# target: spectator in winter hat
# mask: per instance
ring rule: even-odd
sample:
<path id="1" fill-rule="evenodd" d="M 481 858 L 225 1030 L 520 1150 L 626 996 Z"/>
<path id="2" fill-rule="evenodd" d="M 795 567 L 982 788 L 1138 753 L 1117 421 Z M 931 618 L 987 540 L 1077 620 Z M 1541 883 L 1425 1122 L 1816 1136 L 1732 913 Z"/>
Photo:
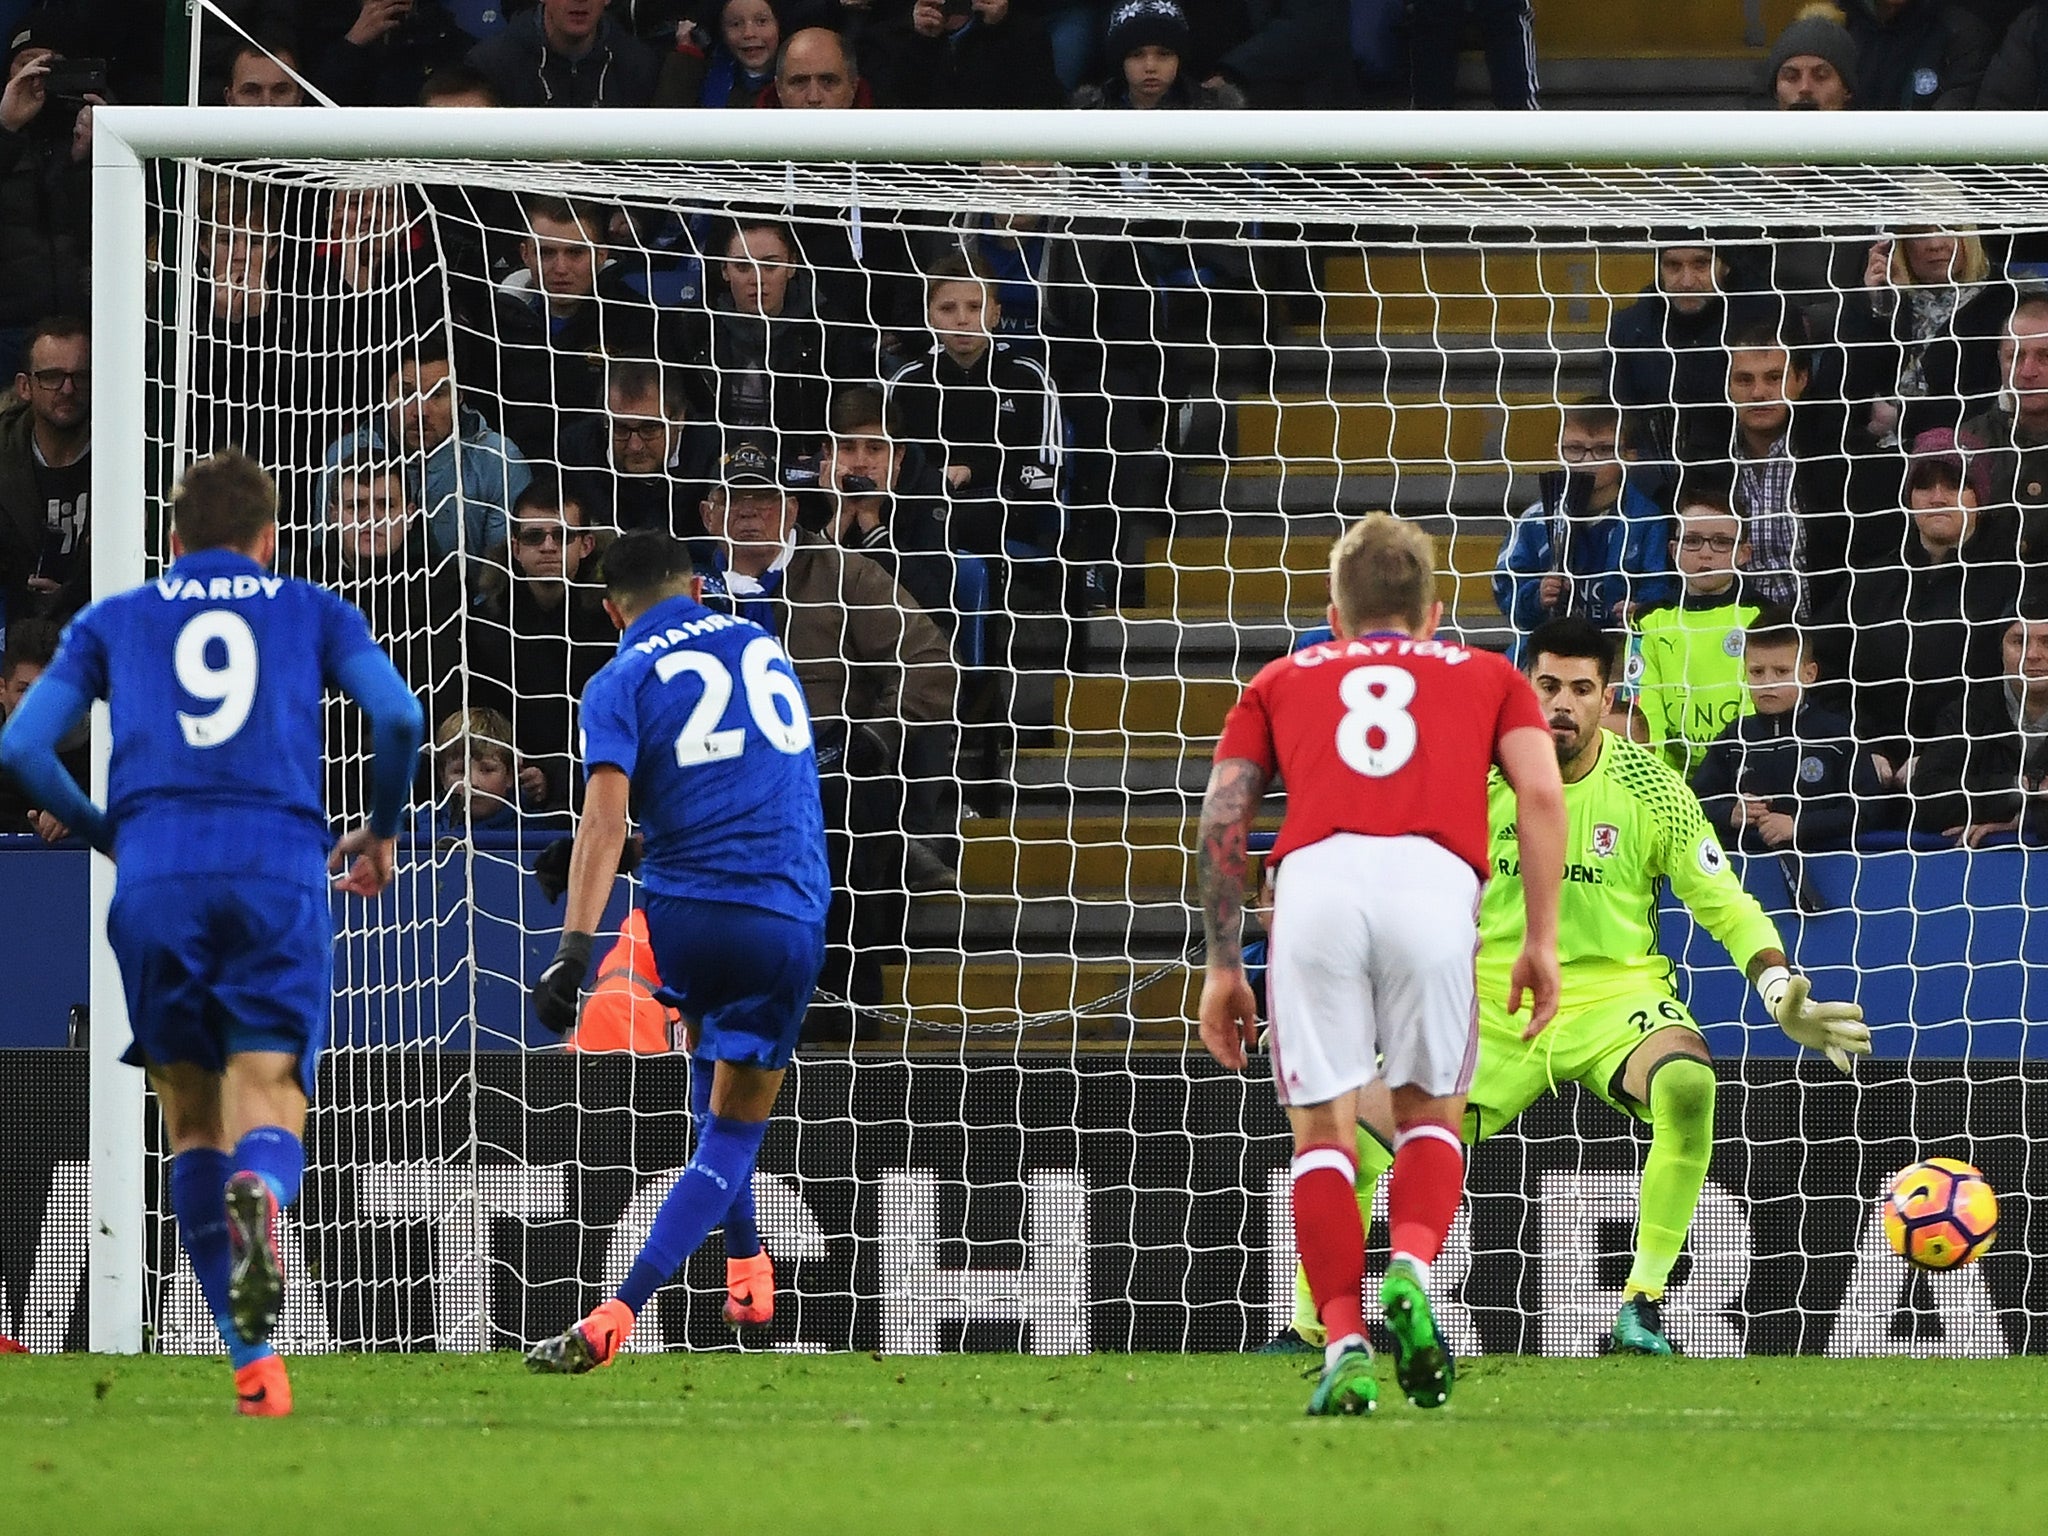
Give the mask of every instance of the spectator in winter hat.
<path id="1" fill-rule="evenodd" d="M 1830 5 L 1807 5 L 1780 34 L 1769 56 L 1766 81 L 1779 110 L 1843 110 L 1851 105 L 1856 83 L 1856 45 L 1841 21 L 1841 13 Z"/>
<path id="2" fill-rule="evenodd" d="M 1199 85 L 1181 74 L 1190 49 L 1190 24 L 1177 0 L 1121 0 L 1110 13 L 1105 40 L 1105 54 L 1118 68 L 1100 85 L 1083 86 L 1074 94 L 1073 105 L 1082 108 L 1243 108 L 1246 99 L 1238 88 L 1222 79 Z"/>

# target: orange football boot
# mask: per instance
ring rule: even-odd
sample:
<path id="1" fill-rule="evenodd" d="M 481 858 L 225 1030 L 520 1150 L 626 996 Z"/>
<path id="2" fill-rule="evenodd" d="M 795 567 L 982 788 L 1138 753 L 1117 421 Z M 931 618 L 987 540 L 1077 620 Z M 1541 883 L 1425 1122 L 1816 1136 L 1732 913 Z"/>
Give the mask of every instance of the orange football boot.
<path id="1" fill-rule="evenodd" d="M 283 1359 L 275 1354 L 254 1361 L 236 1370 L 237 1413 L 244 1416 L 279 1417 L 291 1415 L 293 1404 L 291 1388 Z"/>
<path id="2" fill-rule="evenodd" d="M 617 1298 L 607 1301 L 562 1335 L 542 1342 L 527 1353 L 526 1364 L 529 1371 L 539 1374 L 581 1374 L 611 1363 L 633 1329 L 635 1314 Z"/>
<path id="3" fill-rule="evenodd" d="M 725 1319 L 734 1327 L 767 1325 L 774 1316 L 775 1279 L 772 1261 L 764 1248 L 751 1257 L 727 1260 L 727 1298 L 724 1305 Z"/>

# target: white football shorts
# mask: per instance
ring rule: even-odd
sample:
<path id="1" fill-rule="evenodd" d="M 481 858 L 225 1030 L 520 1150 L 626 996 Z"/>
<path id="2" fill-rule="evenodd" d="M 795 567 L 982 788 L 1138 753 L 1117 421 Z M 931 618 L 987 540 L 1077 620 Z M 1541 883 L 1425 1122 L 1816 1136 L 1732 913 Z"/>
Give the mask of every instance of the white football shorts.
<path id="1" fill-rule="evenodd" d="M 1315 1106 L 1383 1076 L 1390 1086 L 1413 1085 L 1436 1097 L 1468 1091 L 1476 1059 L 1477 1031 L 1474 967 L 1479 879 L 1467 862 L 1422 836 L 1379 837 L 1340 833 L 1287 855 L 1279 870 L 1269 931 L 1267 998 L 1275 1085 L 1282 1105 Z"/>

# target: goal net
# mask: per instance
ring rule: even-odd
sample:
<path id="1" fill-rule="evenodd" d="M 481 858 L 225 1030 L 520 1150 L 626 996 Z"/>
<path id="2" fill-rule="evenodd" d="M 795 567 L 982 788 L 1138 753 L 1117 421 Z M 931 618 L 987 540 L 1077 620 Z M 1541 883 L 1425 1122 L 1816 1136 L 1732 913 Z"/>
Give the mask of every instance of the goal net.
<path id="1" fill-rule="evenodd" d="M 1388 507 L 1435 536 L 1447 629 L 1494 649 L 1567 612 L 1614 630 L 1626 656 L 1620 712 L 1715 794 L 1729 850 L 1820 994 L 1861 1000 L 1878 1050 L 1849 1080 L 1787 1045 L 1711 938 L 1667 899 L 1662 939 L 1722 1076 L 1712 1174 L 1666 1313 L 1687 1352 L 2004 1353 L 2048 1344 L 2048 1288 L 2028 1214 L 2044 1174 L 2032 800 L 2048 643 L 2022 579 L 2047 546 L 2048 311 L 2027 299 L 2048 255 L 2038 157 L 1994 121 L 1977 153 L 1929 137 L 1883 153 L 1833 124 L 1674 117 L 1631 149 L 1610 119 L 1200 122 L 1098 114 L 949 119 L 865 113 L 852 133 L 800 114 L 268 113 L 260 140 L 227 114 L 134 109 L 101 122 L 97 573 L 103 587 L 164 569 L 169 488 L 193 456 L 239 444 L 277 476 L 284 566 L 358 601 L 428 708 L 431 733 L 397 887 L 377 904 L 339 903 L 334 1038 L 309 1128 L 307 1192 L 285 1227 L 288 1350 L 516 1348 L 562 1329 L 622 1275 L 690 1147 L 688 1064 L 634 948 L 612 954 L 577 1051 L 538 1028 L 524 999 L 562 920 L 531 871 L 575 816 L 574 697 L 610 647 L 593 583 L 610 536 L 652 526 L 692 539 L 719 601 L 780 630 L 814 712 L 838 887 L 826 979 L 755 1183 L 780 1295 L 773 1327 L 738 1344 L 779 1349 L 1237 1349 L 1262 1342 L 1292 1307 L 1285 1131 L 1264 1076 L 1218 1073 L 1194 1036 L 1193 822 L 1222 718 L 1244 680 L 1323 623 L 1329 541 L 1350 517 Z M 1647 1131 L 1569 1084 L 1478 1150 L 1442 1277 L 1460 1350 L 1594 1353 L 1620 1299 Z M 109 1072 L 94 1083 L 93 1341 L 100 1347 L 217 1348 L 172 1236 L 152 1122 Z M 1873 1200 L 1895 1169 L 1934 1152 L 1977 1163 L 2008 1202 L 1998 1247 L 1971 1270 L 1917 1278 L 1886 1249 Z M 1745 680 L 1744 632 L 1782 607 L 1820 668 L 1791 727 L 1761 724 Z M 662 1294 L 633 1348 L 731 1347 L 716 1240 Z M 363 805 L 366 745 L 338 708 L 328 734 L 335 816 Z M 118 997 L 102 979 L 93 1026 L 118 1037 Z M 600 954 L 631 913 L 622 881 Z"/>

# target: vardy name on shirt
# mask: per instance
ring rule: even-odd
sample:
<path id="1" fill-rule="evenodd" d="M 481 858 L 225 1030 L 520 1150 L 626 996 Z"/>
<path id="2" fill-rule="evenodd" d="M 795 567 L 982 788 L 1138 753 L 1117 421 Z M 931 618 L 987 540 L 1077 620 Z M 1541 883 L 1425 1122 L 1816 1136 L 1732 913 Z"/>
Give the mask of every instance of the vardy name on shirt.
<path id="1" fill-rule="evenodd" d="M 232 577 L 214 576 L 204 581 L 194 578 L 167 577 L 158 579 L 155 584 L 161 597 L 167 601 L 247 599 L 260 594 L 266 598 L 274 597 L 284 583 L 284 578 L 240 574 Z"/>

